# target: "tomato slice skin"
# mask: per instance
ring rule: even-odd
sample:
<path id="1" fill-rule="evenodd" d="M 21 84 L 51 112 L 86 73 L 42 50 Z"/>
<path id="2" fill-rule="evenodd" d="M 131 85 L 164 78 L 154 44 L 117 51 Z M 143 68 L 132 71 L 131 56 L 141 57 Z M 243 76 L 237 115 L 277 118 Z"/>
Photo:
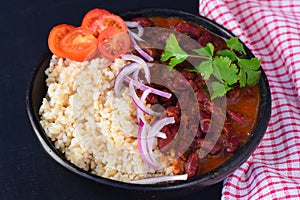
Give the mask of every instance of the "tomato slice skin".
<path id="1" fill-rule="evenodd" d="M 86 13 L 86 14 L 83 18 L 81 25 L 83 27 L 90 29 L 93 33 L 95 37 L 97 37 L 99 33 L 100 27 L 100 20 L 101 20 L 103 16 L 111 14 L 110 13 L 110 12 L 104 9 L 95 8 Z"/>
<path id="2" fill-rule="evenodd" d="M 98 41 L 96 37 L 93 35 L 92 31 L 86 28 L 82 27 L 79 27 L 72 30 L 62 38 L 61 43 L 61 48 L 65 53 L 67 58 L 80 62 L 86 61 L 91 59 L 95 57 L 97 53 L 97 45 Z"/>
<path id="3" fill-rule="evenodd" d="M 127 28 L 126 24 L 123 19 L 119 16 L 112 14 L 108 15 L 103 16 L 101 20 L 100 21 L 100 31 L 102 31 L 107 28 L 113 26 L 117 28 L 122 31 L 127 32 Z"/>
<path id="4" fill-rule="evenodd" d="M 72 30 L 76 28 L 75 27 L 71 25 L 65 24 L 61 24 L 52 28 L 49 34 L 48 39 L 48 46 L 51 52 L 58 57 L 65 58 L 65 53 L 61 48 L 60 41 L 61 43 L 62 38 Z"/>
<path id="5" fill-rule="evenodd" d="M 128 53 L 130 48 L 130 38 L 127 32 L 122 31 L 116 27 L 114 26 L 110 26 L 105 29 L 101 32 L 100 33 L 98 37 L 98 49 L 101 55 L 106 58 L 112 61 L 116 58 L 120 56 L 122 54 Z"/>

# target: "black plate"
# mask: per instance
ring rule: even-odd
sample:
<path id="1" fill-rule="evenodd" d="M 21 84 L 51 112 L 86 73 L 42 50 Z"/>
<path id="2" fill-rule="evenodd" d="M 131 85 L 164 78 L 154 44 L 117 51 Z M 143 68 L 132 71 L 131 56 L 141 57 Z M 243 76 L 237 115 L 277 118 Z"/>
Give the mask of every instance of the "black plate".
<path id="1" fill-rule="evenodd" d="M 44 59 L 34 72 L 26 95 L 26 100 L 27 112 L 35 133 L 43 147 L 50 156 L 64 167 L 79 175 L 99 183 L 115 187 L 123 188 L 131 190 L 143 191 L 183 189 L 190 188 L 202 188 L 219 182 L 223 180 L 228 176 L 242 164 L 246 161 L 256 148 L 263 137 L 269 121 L 271 113 L 271 96 L 268 81 L 263 70 L 259 81 L 260 101 L 258 117 L 253 129 L 252 136 L 247 143 L 240 148 L 234 155 L 233 157 L 215 169 L 201 176 L 186 181 L 175 183 L 151 185 L 135 185 L 116 181 L 96 176 L 79 168 L 73 164 L 66 160 L 65 156 L 55 148 L 53 144 L 46 135 L 42 127 L 39 122 L 40 118 L 39 114 L 39 108 L 42 104 L 42 100 L 48 90 L 45 83 L 46 77 L 47 76 L 43 73 L 48 66 L 52 55 L 49 51 Z M 156 16 L 167 17 L 178 17 L 190 22 L 197 24 L 204 27 L 208 30 L 221 37 L 228 39 L 235 36 L 232 33 L 214 22 L 204 17 L 195 15 L 188 13 L 174 10 L 153 8 L 137 11 L 128 12 L 121 15 L 125 20 L 129 20 L 135 17 L 152 17 Z M 247 54 L 249 58 L 254 57 L 250 50 L 244 45 Z"/>

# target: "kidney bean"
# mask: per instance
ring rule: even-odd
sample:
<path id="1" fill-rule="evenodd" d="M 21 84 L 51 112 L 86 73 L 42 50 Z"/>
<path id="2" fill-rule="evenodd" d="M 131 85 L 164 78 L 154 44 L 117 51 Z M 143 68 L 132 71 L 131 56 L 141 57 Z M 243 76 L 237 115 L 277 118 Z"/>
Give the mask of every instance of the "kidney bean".
<path id="1" fill-rule="evenodd" d="M 173 140 L 173 138 L 176 136 L 172 134 L 168 126 L 164 126 L 161 130 L 161 132 L 165 133 L 167 137 L 166 139 L 160 138 L 158 138 L 157 142 L 158 148 L 162 151 L 160 152 L 166 153 L 171 147 L 172 146 L 168 144 Z"/>
<path id="2" fill-rule="evenodd" d="M 220 151 L 221 153 L 222 148 L 221 144 L 219 142 L 215 143 L 209 139 L 205 138 L 207 139 L 200 138 L 194 141 L 194 148 L 197 149 L 204 148 L 202 149 L 206 152 L 210 151 L 209 152 L 210 155 L 215 155 L 219 153 Z"/>
<path id="3" fill-rule="evenodd" d="M 176 123 L 169 125 L 169 129 L 171 133 L 171 134 L 176 135 L 176 134 L 178 131 L 179 127 L 179 123 Z"/>
<path id="4" fill-rule="evenodd" d="M 204 111 L 200 111 L 200 126 L 203 133 L 206 134 L 208 131 L 211 121 L 211 117 L 208 113 Z"/>
<path id="5" fill-rule="evenodd" d="M 203 89 L 206 84 L 204 78 L 203 80 L 202 76 L 197 76 L 194 80 L 195 83 L 199 89 Z"/>
<path id="6" fill-rule="evenodd" d="M 197 171 L 198 171 L 199 163 L 199 157 L 197 153 L 193 153 L 189 155 L 188 159 L 185 164 L 184 169 L 185 167 L 185 173 L 189 174 L 188 175 L 188 178 L 190 178 L 196 175 Z"/>
<path id="7" fill-rule="evenodd" d="M 207 32 L 202 34 L 198 37 L 197 41 L 200 45 L 201 46 L 203 47 L 207 45 L 207 43 L 212 43 L 213 39 L 213 35 L 211 33 Z"/>
<path id="8" fill-rule="evenodd" d="M 195 134 L 195 137 L 198 138 L 202 137 L 203 135 L 202 131 L 199 125 L 193 124 L 195 125 L 190 125 L 189 128 L 191 132 L 191 133 Z"/>
<path id="9" fill-rule="evenodd" d="M 184 140 L 185 139 L 181 139 L 176 143 L 175 152 L 176 150 L 176 155 L 182 159 L 182 160 L 186 160 L 186 155 L 189 150 L 190 144 L 189 142 Z"/>
<path id="10" fill-rule="evenodd" d="M 177 31 L 181 33 L 185 34 L 195 39 L 197 39 L 199 37 L 202 30 L 202 28 L 194 24 L 187 22 L 182 22 L 178 23 L 175 27 L 175 31 Z"/>
<path id="11" fill-rule="evenodd" d="M 215 48 L 214 51 L 216 52 L 220 50 L 226 49 L 227 47 L 226 43 L 222 38 L 215 36 L 213 42 L 212 42 Z"/>
<path id="12" fill-rule="evenodd" d="M 238 98 L 239 99 L 241 95 L 241 90 L 239 88 L 235 88 L 231 90 L 226 93 L 227 101 L 231 102 L 229 103 L 233 102 L 237 102 Z"/>
<path id="13" fill-rule="evenodd" d="M 199 89 L 196 93 L 196 97 L 198 102 L 204 104 L 208 102 L 210 102 L 209 98 L 208 98 L 203 89 Z"/>
<path id="14" fill-rule="evenodd" d="M 183 76 L 187 79 L 189 80 L 193 80 L 195 77 L 195 73 L 187 71 L 188 70 L 184 70 L 180 72 L 182 76 Z"/>
<path id="15" fill-rule="evenodd" d="M 154 25 L 153 21 L 150 20 L 150 19 L 142 17 L 137 17 L 135 18 L 134 18 L 130 21 L 133 21 L 138 22 L 141 26 L 146 27 L 152 27 Z"/>
<path id="16" fill-rule="evenodd" d="M 222 149 L 222 146 L 218 143 L 216 143 L 210 151 L 209 154 L 211 155 L 215 155 L 219 153 Z"/>
<path id="17" fill-rule="evenodd" d="M 180 74 L 178 74 L 175 78 L 173 82 L 173 85 L 172 85 L 175 90 L 185 90 L 189 88 L 190 87 L 191 87 L 188 81 L 185 77 Z"/>
<path id="18" fill-rule="evenodd" d="M 247 123 L 247 119 L 241 114 L 240 113 L 228 110 L 227 109 L 227 114 L 229 118 L 235 122 L 240 125 L 245 125 Z"/>
<path id="19" fill-rule="evenodd" d="M 198 87 L 194 80 L 190 80 L 188 81 L 191 86 L 195 92 L 196 91 L 198 90 Z"/>
<path id="20" fill-rule="evenodd" d="M 178 107 L 174 106 L 170 106 L 167 108 L 166 109 L 165 113 L 166 112 L 168 117 L 172 117 L 173 115 L 175 122 L 175 123 L 179 123 L 180 121 L 180 111 Z"/>
<path id="21" fill-rule="evenodd" d="M 171 106 L 173 103 L 173 98 L 171 97 L 172 98 L 159 97 L 159 100 L 161 103 L 165 108 Z"/>
<path id="22" fill-rule="evenodd" d="M 244 89 L 244 94 L 250 97 L 254 97 L 254 95 L 251 87 L 247 87 L 245 88 Z"/>
<path id="23" fill-rule="evenodd" d="M 224 144 L 225 151 L 229 153 L 234 153 L 239 146 L 241 142 L 241 138 L 242 139 L 239 133 L 235 132 L 233 132 L 227 136 L 224 140 L 223 142 Z"/>
<path id="24" fill-rule="evenodd" d="M 225 122 L 224 125 L 223 129 L 223 133 L 227 135 L 232 131 L 232 124 L 229 122 Z"/>
<path id="25" fill-rule="evenodd" d="M 158 96 L 154 94 L 150 93 L 150 95 L 149 93 L 146 99 L 147 103 L 154 105 L 152 104 L 158 104 L 159 100 L 158 102 Z"/>

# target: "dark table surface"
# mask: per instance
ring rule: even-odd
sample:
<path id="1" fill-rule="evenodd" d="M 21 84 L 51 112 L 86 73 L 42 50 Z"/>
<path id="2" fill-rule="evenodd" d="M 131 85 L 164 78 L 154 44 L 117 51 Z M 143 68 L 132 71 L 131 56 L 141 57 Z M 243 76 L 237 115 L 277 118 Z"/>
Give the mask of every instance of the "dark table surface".
<path id="1" fill-rule="evenodd" d="M 169 197 L 173 199 L 185 198 L 190 200 L 195 199 L 220 199 L 221 195 L 222 183 L 200 190 L 186 191 L 180 192 L 174 196 L 164 193 L 154 193 L 145 197 L 139 193 L 113 188 L 98 184 L 72 173 L 54 161 L 42 148 L 36 137 L 27 117 L 25 105 L 25 95 L 33 69 L 39 65 L 48 49 L 47 44 L 48 31 L 56 24 L 65 23 L 76 25 L 80 24 L 83 14 L 94 7 L 105 8 L 114 13 L 120 13 L 128 10 L 153 7 L 168 8 L 186 11 L 191 13 L 198 14 L 198 0 L 151 0 L 146 1 L 138 0 L 103 0 L 95 1 L 73 0 L 11 0 L 1 2 L 0 29 L 1 58 L 0 63 L 0 86 L 1 90 L 0 103 L 0 200 L 17 199 L 113 199 L 144 199 L 148 198 L 159 199 L 165 199 Z"/>

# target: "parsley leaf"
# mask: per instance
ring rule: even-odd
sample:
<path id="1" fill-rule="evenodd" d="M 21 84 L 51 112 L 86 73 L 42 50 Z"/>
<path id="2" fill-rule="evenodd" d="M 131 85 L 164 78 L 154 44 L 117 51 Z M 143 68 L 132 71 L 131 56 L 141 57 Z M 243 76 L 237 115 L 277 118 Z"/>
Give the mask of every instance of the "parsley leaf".
<path id="1" fill-rule="evenodd" d="M 260 69 L 261 60 L 256 58 L 245 59 L 246 53 L 243 44 L 239 41 L 237 37 L 232 38 L 226 41 L 228 49 L 220 50 L 214 55 L 215 47 L 210 42 L 206 46 L 199 49 L 192 49 L 196 54 L 191 55 L 185 52 L 180 46 L 174 34 L 171 34 L 167 40 L 165 49 L 161 57 L 162 62 L 169 61 L 168 70 L 172 70 L 176 65 L 182 62 L 189 57 L 197 58 L 200 60 L 200 64 L 193 69 L 188 70 L 192 72 L 197 72 L 201 74 L 205 80 L 209 80 L 212 77 L 214 77 L 213 81 L 208 83 L 208 87 L 211 89 L 212 93 L 211 97 L 212 99 L 223 96 L 237 84 L 238 82 L 240 87 L 251 86 L 257 83 L 260 77 L 261 72 Z M 236 54 L 238 50 L 239 54 Z"/>
<path id="2" fill-rule="evenodd" d="M 222 82 L 224 81 L 229 85 L 231 85 L 237 82 L 238 81 L 238 77 L 237 72 L 238 74 L 238 69 L 236 65 L 234 63 L 233 65 L 231 61 L 228 57 L 224 57 L 220 56 L 222 57 L 215 57 L 213 60 L 215 68 L 214 69 L 214 74 L 216 78 Z"/>
<path id="3" fill-rule="evenodd" d="M 245 54 L 246 54 L 245 50 L 244 49 L 243 44 L 239 41 L 237 37 L 233 37 L 226 41 L 227 46 L 232 50 L 234 50 L 242 52 Z"/>
<path id="4" fill-rule="evenodd" d="M 247 86 L 251 86 L 258 82 L 261 72 L 259 69 L 260 68 L 261 60 L 259 60 L 256 58 L 251 58 L 250 60 L 248 59 L 240 59 L 238 60 L 238 64 L 240 67 L 240 71 L 238 75 L 239 75 L 240 81 L 240 86 L 243 87 Z"/>
<path id="5" fill-rule="evenodd" d="M 170 59 L 169 66 L 169 70 L 171 69 L 178 64 L 184 61 L 188 56 L 188 54 L 180 47 L 178 42 L 174 34 L 172 32 L 166 42 L 166 47 L 164 52 L 162 53 L 161 60 L 162 61 L 164 62 Z"/>
<path id="6" fill-rule="evenodd" d="M 228 57 L 231 61 L 235 61 L 237 60 L 237 56 L 232 50 L 224 49 L 225 50 L 221 50 L 217 51 L 217 53 L 219 56 Z"/>
<path id="7" fill-rule="evenodd" d="M 210 43 L 209 42 L 206 46 L 199 49 L 194 49 L 193 51 L 197 53 L 201 56 L 205 57 L 209 57 L 209 58 L 213 57 L 214 50 L 214 46 Z"/>
<path id="8" fill-rule="evenodd" d="M 226 84 L 215 81 L 211 83 L 210 87 L 212 91 L 211 92 L 211 98 L 214 99 L 217 97 L 221 97 L 225 94 L 231 89 L 233 89 L 227 85 Z"/>
<path id="9" fill-rule="evenodd" d="M 196 68 L 196 72 L 198 72 L 203 76 L 205 80 L 208 80 L 213 72 L 213 64 L 212 60 L 208 60 L 201 62 Z"/>

